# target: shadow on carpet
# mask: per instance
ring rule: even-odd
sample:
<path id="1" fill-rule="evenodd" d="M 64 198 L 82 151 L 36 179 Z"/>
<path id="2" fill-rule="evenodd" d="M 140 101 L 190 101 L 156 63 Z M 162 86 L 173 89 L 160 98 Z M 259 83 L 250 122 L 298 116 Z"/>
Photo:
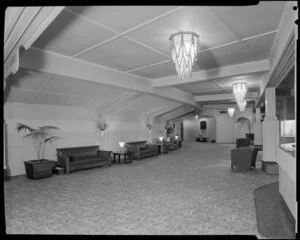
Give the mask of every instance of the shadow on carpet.
<path id="1" fill-rule="evenodd" d="M 286 207 L 282 201 L 279 191 L 279 186 L 278 181 L 274 183 L 268 184 L 260 187 L 254 190 L 254 197 L 256 212 L 257 222 L 257 226 L 259 233 L 268 238 L 285 239 L 295 239 L 295 226 L 287 212 Z"/>

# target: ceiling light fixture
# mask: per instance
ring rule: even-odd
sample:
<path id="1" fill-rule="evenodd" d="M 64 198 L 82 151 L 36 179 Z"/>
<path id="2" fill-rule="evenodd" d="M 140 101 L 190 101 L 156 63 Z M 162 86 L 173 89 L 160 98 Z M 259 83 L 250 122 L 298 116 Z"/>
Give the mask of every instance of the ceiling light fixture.
<path id="1" fill-rule="evenodd" d="M 233 116 L 235 112 L 235 108 L 228 108 L 228 113 L 230 117 L 234 117 Z"/>
<path id="2" fill-rule="evenodd" d="M 244 111 L 247 104 L 247 101 L 245 100 L 241 102 L 239 102 L 237 103 L 239 107 L 239 109 L 242 113 Z"/>
<path id="3" fill-rule="evenodd" d="M 245 99 L 247 91 L 247 83 L 245 82 L 239 82 L 241 83 L 237 83 L 233 84 L 233 93 L 238 104 L 243 102 L 244 100 L 245 102 Z"/>
<path id="4" fill-rule="evenodd" d="M 170 40 L 171 50 L 172 59 L 175 64 L 176 70 L 179 76 L 179 78 L 184 80 L 190 77 L 192 71 L 192 67 L 197 57 L 198 49 L 199 35 L 193 32 L 184 32 L 182 31 L 171 35 L 169 39 Z"/>

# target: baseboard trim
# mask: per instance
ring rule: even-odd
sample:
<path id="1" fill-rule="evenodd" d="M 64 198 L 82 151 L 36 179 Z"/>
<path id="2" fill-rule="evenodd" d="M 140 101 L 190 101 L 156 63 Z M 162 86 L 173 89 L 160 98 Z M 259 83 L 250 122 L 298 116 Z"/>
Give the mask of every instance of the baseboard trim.
<path id="1" fill-rule="evenodd" d="M 293 228 L 295 232 L 296 223 L 295 219 L 293 215 L 290 210 L 281 194 L 280 193 L 281 200 L 283 207 L 283 208 L 287 214 L 288 218 L 290 221 L 293 227 Z"/>
<path id="2" fill-rule="evenodd" d="M 9 169 L 3 169 L 3 173 L 4 181 L 8 181 L 10 178 L 10 173 Z"/>

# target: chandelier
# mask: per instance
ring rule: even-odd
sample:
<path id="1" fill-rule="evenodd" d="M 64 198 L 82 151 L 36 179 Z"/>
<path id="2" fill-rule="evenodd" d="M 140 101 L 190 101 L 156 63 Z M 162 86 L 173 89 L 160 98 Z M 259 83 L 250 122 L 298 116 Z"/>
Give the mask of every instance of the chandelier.
<path id="1" fill-rule="evenodd" d="M 247 90 L 247 83 L 245 82 L 240 82 L 242 83 L 237 83 L 233 84 L 233 91 L 235 98 L 237 102 L 237 103 L 242 102 L 244 101 L 246 96 Z"/>
<path id="2" fill-rule="evenodd" d="M 244 111 L 247 104 L 247 101 L 245 100 L 241 102 L 239 102 L 237 103 L 240 111 L 243 112 Z"/>
<path id="3" fill-rule="evenodd" d="M 192 67 L 197 57 L 198 47 L 199 35 L 193 32 L 184 32 L 182 31 L 171 35 L 169 39 L 170 40 L 171 50 L 172 59 L 175 64 L 176 70 L 179 76 L 179 78 L 184 80 L 190 77 L 192 71 Z"/>
<path id="4" fill-rule="evenodd" d="M 234 117 L 233 116 L 235 112 L 235 108 L 228 108 L 228 113 L 230 117 Z"/>

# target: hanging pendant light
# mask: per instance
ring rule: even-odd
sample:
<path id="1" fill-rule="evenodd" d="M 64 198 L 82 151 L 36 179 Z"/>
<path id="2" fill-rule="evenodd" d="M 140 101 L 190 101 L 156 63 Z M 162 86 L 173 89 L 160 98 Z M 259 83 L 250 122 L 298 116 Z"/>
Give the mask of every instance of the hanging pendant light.
<path id="1" fill-rule="evenodd" d="M 240 102 L 242 103 L 245 99 L 247 91 L 247 83 L 245 82 L 239 82 L 241 83 L 237 83 L 233 84 L 233 93 L 238 104 Z"/>
<path id="2" fill-rule="evenodd" d="M 228 113 L 230 117 L 234 117 L 233 116 L 235 112 L 235 108 L 228 108 Z"/>
<path id="3" fill-rule="evenodd" d="M 184 80 L 190 77 L 192 71 L 192 67 L 197 57 L 198 49 L 198 47 L 199 35 L 193 32 L 184 32 L 182 31 L 171 35 L 169 39 L 170 41 L 171 49 L 171 53 L 172 59 L 175 64 L 176 70 L 178 74 L 179 78 Z"/>
<path id="4" fill-rule="evenodd" d="M 238 102 L 239 109 L 242 113 L 244 111 L 247 104 L 247 101 L 245 100 L 241 102 Z"/>

